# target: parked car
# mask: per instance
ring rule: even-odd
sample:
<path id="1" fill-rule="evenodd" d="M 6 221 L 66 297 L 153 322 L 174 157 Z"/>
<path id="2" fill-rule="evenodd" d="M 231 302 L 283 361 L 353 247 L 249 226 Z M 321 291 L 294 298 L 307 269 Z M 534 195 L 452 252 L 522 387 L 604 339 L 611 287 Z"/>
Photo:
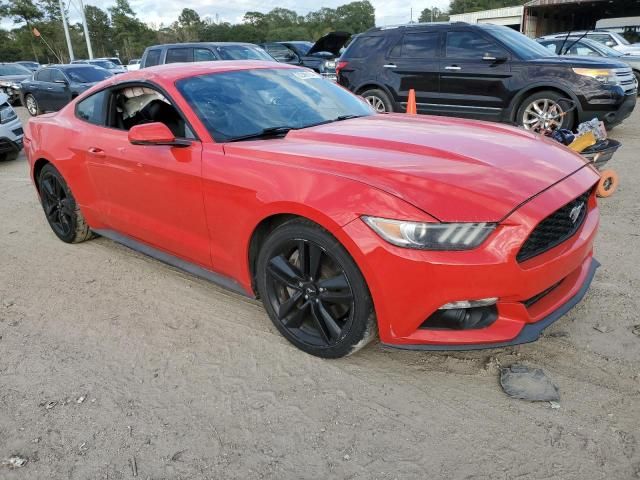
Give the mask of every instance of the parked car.
<path id="1" fill-rule="evenodd" d="M 598 42 L 604 45 L 612 48 L 622 53 L 626 53 L 636 55 L 640 55 L 640 44 L 632 44 L 626 40 L 623 36 L 618 33 L 605 30 L 592 30 L 588 31 L 580 31 L 562 32 L 544 36 L 540 38 L 545 40 L 549 39 L 580 38 L 587 38 Z"/>
<path id="2" fill-rule="evenodd" d="M 93 60 L 106 60 L 111 62 L 118 66 L 124 67 L 119 57 L 99 57 L 101 58 L 96 58 Z"/>
<path id="3" fill-rule="evenodd" d="M 340 56 L 341 50 L 351 37 L 351 34 L 346 32 L 332 32 L 320 38 L 316 43 L 304 41 L 285 41 L 264 43 L 260 45 L 271 55 L 280 62 L 296 65 L 306 66 L 326 77 L 335 80 L 336 76 L 335 72 L 336 62 L 336 58 Z"/>
<path id="4" fill-rule="evenodd" d="M 640 55 L 636 55 L 624 54 L 603 44 L 587 38 L 580 39 L 572 37 L 568 39 L 538 39 L 539 43 L 559 55 L 597 56 L 606 57 L 618 60 L 627 64 L 632 70 L 636 78 L 637 82 L 640 82 Z"/>
<path id="5" fill-rule="evenodd" d="M 255 60 L 274 61 L 276 60 L 272 57 L 261 48 L 254 44 L 248 43 L 226 42 L 199 42 L 195 43 L 185 43 L 156 45 L 145 49 L 140 64 L 140 68 L 146 68 L 152 66 L 171 63 L 194 62 L 224 60 Z"/>
<path id="6" fill-rule="evenodd" d="M 30 115 L 35 116 L 48 111 L 56 111 L 62 108 L 74 98 L 97 83 L 113 75 L 109 71 L 96 66 L 84 64 L 69 64 L 67 65 L 53 65 L 37 71 L 32 78 L 22 82 L 21 87 L 22 102 L 27 109 Z"/>
<path id="7" fill-rule="evenodd" d="M 507 27 L 485 24 L 469 24 L 457 22 L 440 24 L 415 24 L 391 28 L 374 28 L 356 37 L 342 55 L 337 67 L 339 83 L 354 92 L 360 94 L 379 111 L 405 111 L 409 89 L 415 89 L 418 112 L 489 120 L 518 124 L 528 129 L 561 127 L 570 128 L 583 121 L 598 117 L 610 128 L 627 118 L 635 107 L 637 89 L 632 71 L 626 64 L 609 58 L 563 57 L 555 55 L 533 40 Z M 577 106 L 574 111 L 564 112 L 570 108 L 562 98 L 573 100 Z"/>
<path id="8" fill-rule="evenodd" d="M 0 94 L 5 94 L 9 97 L 9 102 L 13 105 L 19 101 L 20 97 L 20 83 L 27 78 L 31 77 L 32 73 L 28 68 L 16 63 L 0 63 Z"/>
<path id="9" fill-rule="evenodd" d="M 74 60 L 71 64 L 87 64 L 96 66 L 107 70 L 113 74 L 120 74 L 124 73 L 128 70 L 121 65 L 116 64 L 109 60 L 103 59 L 95 59 L 91 60 Z"/>
<path id="10" fill-rule="evenodd" d="M 23 130 L 22 125 L 15 111 L 9 102 L 9 96 L 0 92 L 0 161 L 15 159 L 23 147 Z"/>
<path id="11" fill-rule="evenodd" d="M 32 72 L 37 70 L 42 67 L 41 66 L 38 62 L 32 61 L 18 61 L 14 63 L 16 63 L 23 66 L 28 69 L 32 71 Z"/>
<path id="12" fill-rule="evenodd" d="M 131 59 L 126 67 L 128 71 L 134 71 L 140 69 L 140 59 Z"/>
<path id="13" fill-rule="evenodd" d="M 299 349 L 323 357 L 342 357 L 362 347 L 378 333 L 385 344 L 406 349 L 471 349 L 497 347 L 535 341 L 542 330 L 574 306 L 587 291 L 597 265 L 591 254 L 599 220 L 594 188 L 600 175 L 578 155 L 558 143 L 514 127 L 433 116 L 379 115 L 363 100 L 306 68 L 263 62 L 240 61 L 171 66 L 113 77 L 53 115 L 34 118 L 26 125 L 25 148 L 34 182 L 51 229 L 63 242 L 78 243 L 98 233 L 247 296 L 260 298 L 276 328 Z"/>

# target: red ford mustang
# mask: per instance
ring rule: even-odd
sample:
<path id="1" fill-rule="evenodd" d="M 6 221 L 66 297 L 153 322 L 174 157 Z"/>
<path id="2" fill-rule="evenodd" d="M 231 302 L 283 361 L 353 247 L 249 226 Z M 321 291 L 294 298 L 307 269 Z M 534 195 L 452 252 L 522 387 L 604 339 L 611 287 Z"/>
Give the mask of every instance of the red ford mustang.
<path id="1" fill-rule="evenodd" d="M 352 353 L 378 334 L 384 344 L 401 348 L 430 350 L 487 348 L 535 341 L 543 329 L 575 305 L 587 291 L 597 265 L 591 254 L 599 216 L 593 191 L 599 175 L 576 154 L 539 136 L 503 125 L 439 117 L 375 113 L 363 100 L 305 69 L 264 62 L 213 62 L 156 67 L 114 77 L 94 87 L 60 111 L 30 120 L 24 140 L 34 183 L 52 230 L 63 242 L 81 242 L 99 234 L 244 294 L 261 298 L 275 326 L 292 344 L 316 356 L 337 357 Z"/>

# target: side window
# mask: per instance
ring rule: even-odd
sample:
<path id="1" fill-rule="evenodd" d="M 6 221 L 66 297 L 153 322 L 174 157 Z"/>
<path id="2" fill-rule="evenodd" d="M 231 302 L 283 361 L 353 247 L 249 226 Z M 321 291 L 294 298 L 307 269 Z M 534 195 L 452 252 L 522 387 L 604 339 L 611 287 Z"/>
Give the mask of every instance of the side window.
<path id="1" fill-rule="evenodd" d="M 507 52 L 492 41 L 488 40 L 474 32 L 468 31 L 455 31 L 447 33 L 446 50 L 446 56 L 450 58 L 463 59 L 481 59 L 486 54 L 496 57 L 503 57 L 507 56 Z"/>
<path id="2" fill-rule="evenodd" d="M 366 57 L 373 52 L 380 50 L 385 41 L 385 37 L 381 36 L 375 36 L 371 37 L 357 37 L 349 47 L 345 54 L 345 58 L 362 58 Z"/>
<path id="3" fill-rule="evenodd" d="M 92 95 L 81 101 L 76 105 L 75 112 L 78 118 L 93 124 L 96 125 L 104 125 L 105 111 L 105 101 L 106 91 L 104 90 Z"/>
<path id="4" fill-rule="evenodd" d="M 178 111 L 164 95 L 154 89 L 147 87 L 132 86 L 112 91 L 108 115 L 108 125 L 113 128 L 129 131 L 133 126 L 149 123 L 157 122 L 165 124 L 177 138 L 196 138 Z"/>
<path id="5" fill-rule="evenodd" d="M 52 69 L 51 72 L 51 82 L 55 82 L 66 81 L 66 77 L 64 75 L 61 71 L 56 69 Z"/>
<path id="6" fill-rule="evenodd" d="M 145 65 L 146 67 L 158 65 L 160 64 L 160 58 L 161 50 L 155 49 L 149 51 L 146 58 Z"/>
<path id="7" fill-rule="evenodd" d="M 592 39 L 600 43 L 605 44 L 608 42 L 613 42 L 614 44 L 618 43 L 614 41 L 614 40 L 611 36 L 604 34 L 592 34 L 588 35 L 588 38 Z"/>
<path id="8" fill-rule="evenodd" d="M 36 78 L 37 81 L 46 82 L 51 82 L 51 69 L 43 69 L 38 72 Z"/>
<path id="9" fill-rule="evenodd" d="M 542 44 L 545 48 L 554 53 L 559 54 L 559 47 L 560 45 L 556 42 L 552 42 L 548 43 Z"/>
<path id="10" fill-rule="evenodd" d="M 194 60 L 192 60 L 196 62 L 205 61 L 213 61 L 217 60 L 217 59 L 211 50 L 204 48 L 195 48 L 194 51 Z"/>
<path id="11" fill-rule="evenodd" d="M 170 48 L 167 52 L 165 63 L 169 64 L 170 63 L 189 62 L 193 62 L 193 48 Z"/>
<path id="12" fill-rule="evenodd" d="M 585 44 L 579 43 L 574 46 L 571 53 L 574 54 L 581 56 L 598 56 L 598 53 L 593 49 Z"/>
<path id="13" fill-rule="evenodd" d="M 280 44 L 269 44 L 265 46 L 266 51 L 278 61 L 283 62 L 281 61 L 286 61 L 291 60 L 295 58 L 295 54 L 292 50 L 285 46 Z"/>
<path id="14" fill-rule="evenodd" d="M 440 33 L 436 32 L 424 32 L 418 33 L 405 34 L 402 39 L 401 54 L 401 58 L 415 58 L 426 59 L 439 57 L 440 47 Z"/>

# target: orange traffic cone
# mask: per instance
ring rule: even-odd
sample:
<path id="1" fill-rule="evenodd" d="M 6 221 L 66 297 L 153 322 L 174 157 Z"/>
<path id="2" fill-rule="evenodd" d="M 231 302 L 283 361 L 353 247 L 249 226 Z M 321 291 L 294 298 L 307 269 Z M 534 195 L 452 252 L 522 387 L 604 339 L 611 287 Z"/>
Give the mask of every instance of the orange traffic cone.
<path id="1" fill-rule="evenodd" d="M 410 89 L 409 92 L 407 105 L 406 109 L 406 113 L 409 114 L 413 115 L 417 114 L 416 98 L 414 89 Z"/>

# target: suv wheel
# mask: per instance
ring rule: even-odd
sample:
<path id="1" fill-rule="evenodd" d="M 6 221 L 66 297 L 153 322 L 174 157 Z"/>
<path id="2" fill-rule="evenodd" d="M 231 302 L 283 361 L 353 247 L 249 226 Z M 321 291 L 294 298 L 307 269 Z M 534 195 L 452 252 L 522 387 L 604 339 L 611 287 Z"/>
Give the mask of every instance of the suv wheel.
<path id="1" fill-rule="evenodd" d="M 558 92 L 549 90 L 535 93 L 525 98 L 518 110 L 516 122 L 528 130 L 538 131 L 550 129 L 553 130 L 563 128 L 571 129 L 574 125 L 575 111 L 564 111 L 561 100 L 567 98 Z"/>
<path id="2" fill-rule="evenodd" d="M 41 114 L 42 112 L 39 107 L 35 98 L 32 94 L 27 94 L 25 97 L 25 106 L 27 110 L 31 116 L 36 116 Z"/>
<path id="3" fill-rule="evenodd" d="M 393 112 L 392 104 L 387 94 L 383 91 L 379 89 L 370 89 L 361 93 L 361 95 L 378 113 Z"/>

